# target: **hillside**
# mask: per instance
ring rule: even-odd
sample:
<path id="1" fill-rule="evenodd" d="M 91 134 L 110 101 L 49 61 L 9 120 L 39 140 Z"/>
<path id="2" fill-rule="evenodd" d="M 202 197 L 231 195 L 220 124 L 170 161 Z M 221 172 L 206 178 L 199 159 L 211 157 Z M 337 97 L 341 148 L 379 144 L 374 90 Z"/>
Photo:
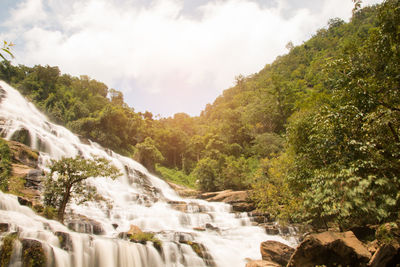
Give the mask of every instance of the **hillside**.
<path id="1" fill-rule="evenodd" d="M 150 170 L 158 173 L 170 180 L 206 191 L 229 189 L 254 189 L 254 199 L 261 209 L 265 209 L 282 219 L 308 221 L 324 226 L 333 223 L 345 228 L 355 225 L 388 221 L 398 218 L 399 195 L 400 145 L 399 126 L 400 110 L 398 92 L 400 62 L 399 29 L 400 22 L 399 1 L 390 0 L 381 5 L 369 7 L 356 11 L 349 23 L 331 18 L 326 28 L 319 30 L 311 39 L 296 47 L 290 46 L 288 54 L 279 57 L 256 74 L 246 77 L 238 76 L 234 87 L 228 89 L 211 104 L 207 105 L 199 117 L 191 117 L 183 113 L 176 114 L 171 118 L 155 119 L 150 112 L 136 112 L 124 102 L 122 93 L 86 76 L 76 77 L 61 73 L 57 67 L 43 66 L 13 66 L 7 61 L 1 61 L 0 78 L 10 83 L 31 100 L 54 121 L 66 126 L 81 136 L 95 141 L 106 147 L 138 160 Z"/>

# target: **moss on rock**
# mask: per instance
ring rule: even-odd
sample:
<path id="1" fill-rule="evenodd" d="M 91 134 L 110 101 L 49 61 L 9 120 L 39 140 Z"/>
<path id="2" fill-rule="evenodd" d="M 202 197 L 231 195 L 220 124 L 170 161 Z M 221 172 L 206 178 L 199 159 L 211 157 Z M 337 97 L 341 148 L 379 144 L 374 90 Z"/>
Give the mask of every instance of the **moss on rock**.
<path id="1" fill-rule="evenodd" d="M 44 267 L 46 264 L 46 257 L 41 242 L 31 239 L 23 239 L 22 242 L 22 259 L 23 267 Z"/>
<path id="2" fill-rule="evenodd" d="M 9 265 L 13 249 L 15 239 L 18 237 L 17 233 L 13 233 L 9 234 L 2 239 L 3 243 L 0 250 L 0 266 L 7 266 Z"/>
<path id="3" fill-rule="evenodd" d="M 162 241 L 157 238 L 156 238 L 154 233 L 148 232 L 137 232 L 139 233 L 134 233 L 130 235 L 130 241 L 133 242 L 145 244 L 148 241 L 152 242 L 154 247 L 160 252 L 161 252 L 162 248 Z"/>

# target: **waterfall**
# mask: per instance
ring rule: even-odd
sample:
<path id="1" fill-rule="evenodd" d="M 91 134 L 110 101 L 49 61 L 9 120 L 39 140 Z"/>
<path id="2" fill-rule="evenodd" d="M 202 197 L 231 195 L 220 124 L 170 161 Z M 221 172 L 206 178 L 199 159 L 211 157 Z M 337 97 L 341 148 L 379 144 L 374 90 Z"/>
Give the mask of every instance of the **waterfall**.
<path id="1" fill-rule="evenodd" d="M 238 214 L 232 213 L 230 205 L 223 203 L 215 203 L 202 200 L 181 198 L 161 179 L 151 174 L 141 165 L 133 160 L 110 151 L 91 141 L 81 142 L 80 138 L 65 128 L 52 123 L 16 90 L 0 80 L 0 124 L 1 136 L 6 139 L 11 139 L 14 133 L 23 129 L 29 132 L 30 146 L 39 152 L 40 168 L 45 169 L 50 159 L 59 159 L 63 156 L 72 157 L 79 154 L 86 158 L 97 156 L 103 157 L 111 161 L 124 174 L 116 180 L 102 178 L 90 179 L 90 182 L 110 205 L 105 205 L 94 201 L 79 205 L 71 202 L 67 212 L 82 215 L 101 224 L 103 231 L 101 235 L 95 235 L 91 233 L 78 233 L 59 223 L 37 215 L 29 208 L 19 204 L 16 196 L 6 194 L 0 191 L 0 223 L 10 223 L 12 230 L 18 231 L 20 239 L 31 239 L 41 242 L 46 255 L 48 266 L 72 266 L 76 267 L 91 266 L 169 266 L 244 266 L 247 258 L 260 259 L 259 245 L 262 241 L 275 240 L 293 246 L 295 241 L 267 235 L 261 227 L 252 226 L 246 213 Z M 143 230 L 156 233 L 156 237 L 162 241 L 162 248 L 160 252 L 149 242 L 145 244 L 135 243 L 118 238 L 119 233 L 128 231 L 131 225 L 136 225 Z M 20 253 L 22 245 L 17 240 L 14 245 L 10 266 L 22 266 Z M 192 248 L 190 242 L 201 244 L 212 258 L 212 263 L 203 260 Z M 187 207 L 186 212 L 174 209 L 172 203 L 184 203 Z M 69 244 L 66 248 L 60 241 L 60 232 L 67 236 Z M 192 228 L 203 227 L 208 223 L 217 228 L 197 231 Z"/>

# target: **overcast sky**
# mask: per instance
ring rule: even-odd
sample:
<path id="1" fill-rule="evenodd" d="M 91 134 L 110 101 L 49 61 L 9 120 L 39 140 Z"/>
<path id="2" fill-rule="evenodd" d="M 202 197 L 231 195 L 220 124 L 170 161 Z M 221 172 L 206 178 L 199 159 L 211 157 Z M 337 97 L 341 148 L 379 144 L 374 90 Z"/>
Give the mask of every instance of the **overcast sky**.
<path id="1" fill-rule="evenodd" d="M 37 64 L 59 66 L 62 72 L 74 75 L 87 75 L 123 92 L 125 101 L 137 111 L 148 111 L 165 117 L 178 112 L 185 112 L 191 115 L 198 115 L 207 103 L 212 103 L 221 92 L 234 84 L 235 76 L 241 74 L 246 76 L 259 71 L 279 55 L 286 53 L 285 45 L 290 41 L 297 45 L 308 39 L 320 28 L 325 27 L 330 18 L 339 17 L 347 21 L 350 17 L 353 5 L 352 0 L 162 0 L 0 0 L 0 40 L 9 40 L 17 45 L 12 49 L 16 57 L 13 62 L 30 66 Z M 381 0 L 363 0 L 364 5 L 382 2 Z"/>

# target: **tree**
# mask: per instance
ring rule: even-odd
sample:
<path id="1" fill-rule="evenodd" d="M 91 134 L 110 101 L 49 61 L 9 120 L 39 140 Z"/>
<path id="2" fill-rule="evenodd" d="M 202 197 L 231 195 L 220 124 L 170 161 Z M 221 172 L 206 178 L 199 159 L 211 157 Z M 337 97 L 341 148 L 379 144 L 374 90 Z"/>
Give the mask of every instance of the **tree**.
<path id="1" fill-rule="evenodd" d="M 77 200 L 80 204 L 88 200 L 92 200 L 96 193 L 96 188 L 92 186 L 88 183 L 87 179 L 91 177 L 106 177 L 114 179 L 121 175 L 118 169 L 110 163 L 107 159 L 103 158 L 86 159 L 80 156 L 76 156 L 75 158 L 70 158 L 64 157 L 59 160 L 51 160 L 50 171 L 47 175 L 44 188 L 44 203 L 47 205 L 57 209 L 57 216 L 59 221 L 63 223 L 65 210 L 67 205 L 72 198 Z"/>
<path id="2" fill-rule="evenodd" d="M 144 141 L 145 142 L 139 143 L 135 146 L 137 150 L 134 156 L 137 161 L 138 161 L 151 171 L 154 171 L 154 167 L 156 163 L 161 163 L 164 159 L 163 155 L 161 153 L 157 148 L 154 141 L 151 137 L 146 137 Z"/>
<path id="3" fill-rule="evenodd" d="M 398 34 L 400 19 L 400 2 L 396 0 L 389 0 L 379 7 L 379 26 L 370 30 L 368 39 L 360 47 L 350 43 L 343 54 L 331 64 L 328 71 L 330 76 L 332 95 L 329 102 L 306 113 L 299 113 L 288 128 L 289 149 L 294 151 L 294 172 L 288 175 L 291 188 L 304 199 L 303 204 L 306 210 L 304 214 L 310 219 L 325 222 L 334 221 L 343 229 L 360 225 L 381 223 L 397 219 L 399 215 L 400 191 L 400 100 L 398 96 L 400 79 L 400 39 Z"/>
<path id="4" fill-rule="evenodd" d="M 14 57 L 12 53 L 11 52 L 10 48 L 15 45 L 13 43 L 9 43 L 6 41 L 3 42 L 3 46 L 4 47 L 0 48 L 0 57 L 5 61 L 7 61 L 6 57 L 4 57 L 6 56 L 2 54 L 5 53 L 12 57 L 12 58 Z"/>
<path id="5" fill-rule="evenodd" d="M 219 188 L 217 186 L 219 178 L 220 169 L 218 161 L 207 157 L 202 159 L 197 163 L 197 164 L 191 175 L 195 177 L 198 181 L 200 189 L 204 191 L 215 191 Z"/>

